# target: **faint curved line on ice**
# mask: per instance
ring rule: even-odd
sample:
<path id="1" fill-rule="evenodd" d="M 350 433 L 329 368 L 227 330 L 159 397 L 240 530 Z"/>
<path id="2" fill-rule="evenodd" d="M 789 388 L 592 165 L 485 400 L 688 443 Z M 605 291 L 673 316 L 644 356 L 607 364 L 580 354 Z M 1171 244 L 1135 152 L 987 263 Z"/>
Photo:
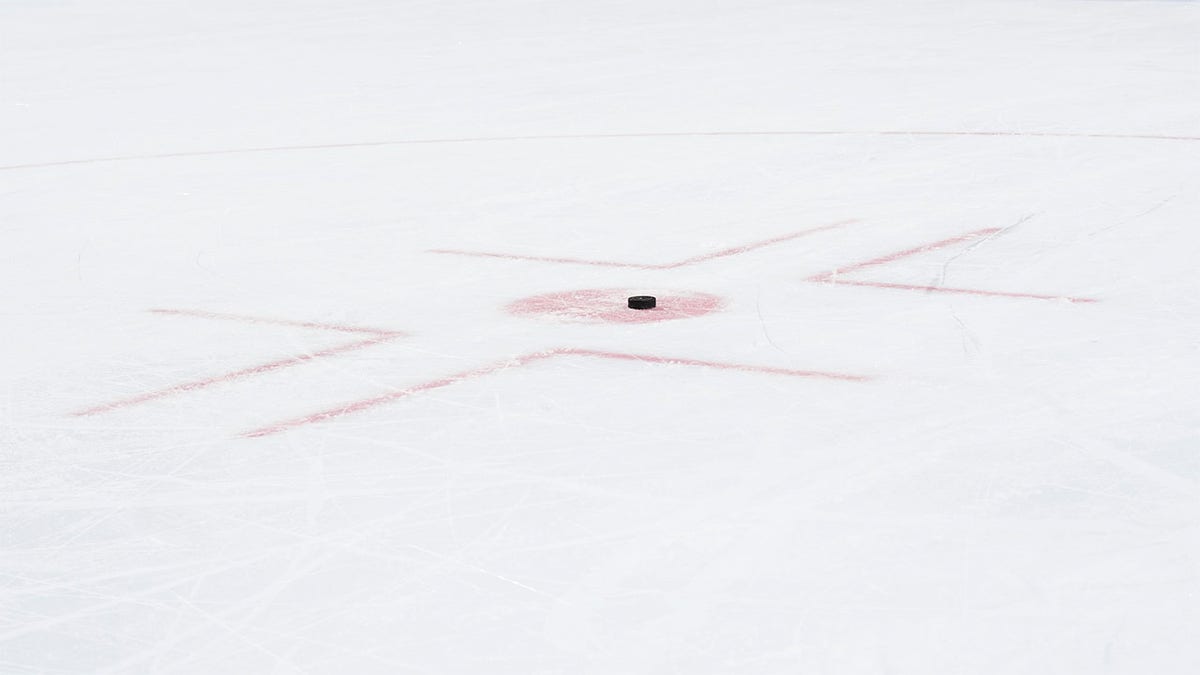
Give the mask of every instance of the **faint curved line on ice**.
<path id="1" fill-rule="evenodd" d="M 1143 134 L 994 131 L 925 131 L 917 130 L 853 131 L 813 130 L 809 131 L 720 131 L 523 135 L 416 139 L 244 148 L 101 157 L 0 166 L 0 171 L 112 162 L 278 152 L 398 146 L 532 141 L 663 138 L 831 136 L 971 137 L 1058 138 L 1200 142 L 1200 136 Z"/>

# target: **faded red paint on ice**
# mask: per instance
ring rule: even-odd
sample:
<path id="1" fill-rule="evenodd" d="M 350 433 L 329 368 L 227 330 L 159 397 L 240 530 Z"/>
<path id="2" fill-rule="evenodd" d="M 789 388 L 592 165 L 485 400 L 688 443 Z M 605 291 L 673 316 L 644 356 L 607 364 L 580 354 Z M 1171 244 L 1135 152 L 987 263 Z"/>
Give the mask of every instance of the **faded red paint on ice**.
<path id="1" fill-rule="evenodd" d="M 845 220 L 822 226 L 810 228 L 764 240 L 711 252 L 674 262 L 653 264 L 636 263 L 563 257 L 536 256 L 506 253 L 471 251 L 452 249 L 433 249 L 428 252 L 433 253 L 554 263 L 651 270 L 666 270 L 701 263 L 720 258 L 738 255 L 768 246 L 782 243 L 813 234 L 842 227 L 857 221 Z"/>
<path id="2" fill-rule="evenodd" d="M 244 315 L 181 309 L 150 309 L 151 313 L 260 324 L 279 325 L 339 332 L 366 334 L 372 337 L 311 352 L 254 365 L 232 371 L 163 388 L 72 412 L 72 416 L 86 416 L 99 414 L 221 384 L 233 382 L 303 364 L 312 361 L 362 349 L 394 340 L 406 335 L 404 332 L 317 322 L 288 320 Z"/>
<path id="3" fill-rule="evenodd" d="M 669 292 L 663 293 L 630 289 L 585 289 L 538 295 L 516 301 L 506 306 L 509 312 L 518 316 L 541 316 L 572 322 L 599 323 L 650 323 L 678 319 L 699 317 L 716 311 L 724 305 L 723 300 L 717 296 L 695 292 Z M 654 294 L 657 298 L 657 305 L 654 309 L 641 310 L 629 309 L 626 301 L 630 295 Z"/>
<path id="4" fill-rule="evenodd" d="M 828 281 L 840 275 L 859 271 L 871 267 L 889 264 L 905 258 L 937 250 L 955 244 L 981 238 L 995 234 L 1002 231 L 998 228 L 987 228 L 896 252 L 875 258 L 839 267 L 833 270 L 815 275 L 809 278 L 810 281 Z"/>
<path id="5" fill-rule="evenodd" d="M 656 364 L 692 366 L 716 369 L 777 375 L 837 380 L 855 382 L 863 382 L 873 379 L 869 376 L 830 371 L 793 369 L 703 360 L 697 359 L 605 351 L 575 348 L 564 348 L 555 351 L 560 355 L 588 356 L 618 360 L 628 360 Z"/>
<path id="6" fill-rule="evenodd" d="M 235 321 L 247 323 L 278 325 L 344 332 L 397 336 L 406 335 L 402 332 L 380 329 L 319 322 L 289 320 L 238 314 L 211 312 L 206 311 L 173 309 L 150 309 L 149 312 L 158 314 L 184 316 L 209 319 Z"/>
<path id="7" fill-rule="evenodd" d="M 1074 303 L 1088 303 L 1099 302 L 1094 298 L 975 289 L 952 287 L 855 280 L 845 279 L 845 275 L 873 267 L 886 265 L 911 257 L 965 242 L 986 238 L 1002 231 L 998 228 L 987 228 L 944 239 L 843 266 L 808 277 L 806 281 L 838 285 L 936 293 L 1046 300 L 1062 300 Z"/>
<path id="8" fill-rule="evenodd" d="M 639 362 L 660 365 L 676 365 L 724 370 L 861 383 L 871 380 L 870 376 L 829 371 L 802 370 L 642 354 L 613 352 L 580 348 L 558 348 L 545 351 L 531 353 L 422 383 L 376 396 L 351 402 L 304 416 L 266 426 L 243 433 L 243 437 L 262 437 L 304 426 L 357 413 L 423 392 L 448 386 L 539 361 L 564 356 L 580 356 Z"/>
<path id="9" fill-rule="evenodd" d="M 311 361 L 365 348 L 395 339 L 398 335 L 380 335 L 369 339 L 335 346 L 321 350 L 251 366 L 230 372 L 184 383 L 95 406 L 71 413 L 75 416 L 88 416 L 111 411 L 212 386 L 241 380 L 302 364 Z"/>
<path id="10" fill-rule="evenodd" d="M 833 285 L 854 286 L 935 293 L 956 294 L 1046 300 L 1059 300 L 1074 303 L 1094 303 L 1100 301 L 1094 298 L 997 291 L 951 287 L 864 281 L 858 281 L 838 279 Z"/>

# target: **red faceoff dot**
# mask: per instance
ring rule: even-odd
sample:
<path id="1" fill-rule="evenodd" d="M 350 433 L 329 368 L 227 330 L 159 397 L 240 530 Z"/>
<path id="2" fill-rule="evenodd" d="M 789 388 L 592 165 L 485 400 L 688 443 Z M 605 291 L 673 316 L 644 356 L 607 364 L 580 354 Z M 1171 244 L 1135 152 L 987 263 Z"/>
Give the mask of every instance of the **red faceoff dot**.
<path id="1" fill-rule="evenodd" d="M 647 323 L 704 316 L 721 308 L 725 302 L 719 297 L 703 293 L 687 292 L 657 291 L 653 289 L 585 289 L 538 295 L 518 300 L 508 305 L 507 310 L 515 316 L 542 316 L 570 322 L 593 323 Z M 657 306 L 652 309 L 631 309 L 627 307 L 628 296 L 650 294 L 657 296 Z"/>

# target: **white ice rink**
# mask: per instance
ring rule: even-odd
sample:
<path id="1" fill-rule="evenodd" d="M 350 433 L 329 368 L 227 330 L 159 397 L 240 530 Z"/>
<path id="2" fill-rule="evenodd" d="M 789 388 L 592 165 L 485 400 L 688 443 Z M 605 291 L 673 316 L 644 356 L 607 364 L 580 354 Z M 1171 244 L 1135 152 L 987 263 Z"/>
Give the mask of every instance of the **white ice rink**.
<path id="1" fill-rule="evenodd" d="M 864 1 L 0 0 L 0 673 L 834 674 L 1200 674 L 1200 3 L 1177 1 Z M 633 293 L 658 296 L 656 311 L 624 309 Z"/>

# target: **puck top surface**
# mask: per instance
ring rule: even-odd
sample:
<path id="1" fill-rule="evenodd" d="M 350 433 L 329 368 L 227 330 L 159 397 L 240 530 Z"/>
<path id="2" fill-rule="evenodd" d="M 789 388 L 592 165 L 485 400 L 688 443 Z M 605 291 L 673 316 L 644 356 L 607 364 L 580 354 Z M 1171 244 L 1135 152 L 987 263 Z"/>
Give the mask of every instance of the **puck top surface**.
<path id="1" fill-rule="evenodd" d="M 629 308 L 642 310 L 655 308 L 657 303 L 655 296 L 646 296 L 640 295 L 629 297 L 627 302 Z"/>

